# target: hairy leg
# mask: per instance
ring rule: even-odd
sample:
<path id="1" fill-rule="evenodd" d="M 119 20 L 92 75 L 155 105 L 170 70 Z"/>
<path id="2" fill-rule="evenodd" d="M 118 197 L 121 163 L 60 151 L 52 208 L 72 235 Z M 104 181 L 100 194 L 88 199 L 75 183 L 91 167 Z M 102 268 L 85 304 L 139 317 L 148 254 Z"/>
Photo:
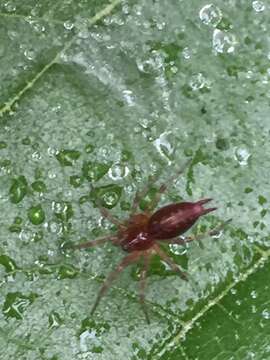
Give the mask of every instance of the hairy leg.
<path id="1" fill-rule="evenodd" d="M 96 246 L 101 245 L 109 241 L 111 241 L 115 244 L 119 243 L 118 242 L 118 238 L 115 236 L 109 235 L 91 241 L 75 245 L 72 246 L 73 249 L 82 249 Z"/>
<path id="2" fill-rule="evenodd" d="M 149 256 L 147 253 L 144 257 L 144 262 L 143 267 L 140 274 L 140 291 L 139 293 L 141 306 L 145 316 L 146 320 L 147 323 L 150 324 L 150 321 L 145 302 L 145 297 L 146 279 L 147 273 L 149 266 Z"/>
<path id="3" fill-rule="evenodd" d="M 131 253 L 122 259 L 122 260 L 118 265 L 115 270 L 112 271 L 108 276 L 101 287 L 98 293 L 97 297 L 93 306 L 91 310 L 91 315 L 93 315 L 100 301 L 110 286 L 111 284 L 124 269 L 128 266 L 136 261 L 141 257 L 141 253 L 138 251 Z"/>
<path id="4" fill-rule="evenodd" d="M 226 225 L 232 221 L 232 219 L 229 219 L 214 228 L 209 230 L 204 233 L 196 235 L 185 237 L 184 239 L 180 239 L 186 243 L 194 241 L 199 241 L 205 238 L 206 237 L 211 236 L 209 237 L 217 235 Z"/>
<path id="5" fill-rule="evenodd" d="M 167 179 L 166 184 L 162 184 L 160 185 L 156 194 L 154 198 L 151 202 L 147 208 L 147 211 L 150 211 L 155 208 L 158 204 L 160 200 L 161 196 L 173 182 L 177 179 L 179 175 L 181 175 L 191 162 L 191 160 L 188 160 L 183 166 L 176 171 L 175 171 L 173 175 Z M 154 184 L 158 179 L 157 175 L 151 178 L 148 184 L 141 192 L 137 192 L 134 199 L 131 211 L 131 214 L 135 213 L 138 208 L 140 200 L 146 195 L 149 190 L 150 186 Z"/>
<path id="6" fill-rule="evenodd" d="M 99 204 L 97 204 L 100 212 L 102 216 L 110 221 L 110 222 L 118 227 L 118 229 L 122 229 L 125 228 L 124 224 L 120 222 L 117 218 L 112 215 L 109 210 L 103 207 Z"/>
<path id="7" fill-rule="evenodd" d="M 173 271 L 177 272 L 183 280 L 187 281 L 188 280 L 187 275 L 186 273 L 180 270 L 179 266 L 175 263 L 173 261 L 160 247 L 159 245 L 155 244 L 153 247 L 155 251 L 161 258 L 161 259 L 169 265 Z"/>

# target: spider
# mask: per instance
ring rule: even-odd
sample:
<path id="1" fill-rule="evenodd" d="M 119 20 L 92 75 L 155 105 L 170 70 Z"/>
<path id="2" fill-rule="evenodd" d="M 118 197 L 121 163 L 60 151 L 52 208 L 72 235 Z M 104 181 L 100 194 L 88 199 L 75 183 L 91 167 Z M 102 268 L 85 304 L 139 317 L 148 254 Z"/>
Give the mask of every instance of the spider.
<path id="1" fill-rule="evenodd" d="M 171 177 L 167 180 L 167 184 L 161 184 L 154 198 L 143 212 L 138 212 L 140 200 L 146 195 L 149 190 L 149 184 L 141 192 L 137 191 L 132 205 L 129 218 L 123 222 L 114 217 L 107 209 L 98 204 L 101 214 L 117 227 L 118 231 L 115 235 L 111 234 L 94 240 L 73 246 L 73 249 L 83 249 L 104 244 L 109 241 L 116 246 L 120 246 L 124 252 L 128 253 L 117 266 L 108 276 L 101 287 L 91 310 L 91 315 L 93 315 L 102 298 L 112 283 L 125 268 L 143 258 L 143 266 L 140 274 L 139 289 L 139 297 L 146 320 L 149 325 L 150 321 L 145 302 L 145 297 L 146 277 L 149 266 L 149 260 L 152 255 L 156 254 L 174 271 L 178 273 L 183 280 L 188 281 L 187 274 L 181 270 L 178 266 L 160 247 L 160 243 L 175 244 L 184 245 L 195 240 L 199 240 L 206 236 L 211 236 L 217 234 L 228 221 L 205 233 L 197 236 L 179 237 L 184 233 L 197 221 L 200 216 L 207 214 L 217 209 L 216 207 L 208 208 L 204 208 L 205 204 L 213 199 L 208 198 L 202 199 L 196 202 L 186 202 L 174 203 L 161 207 L 153 213 L 150 212 L 157 206 L 162 194 L 167 190 L 167 186 L 175 180 L 180 175 L 181 175 L 190 162 L 188 162 Z M 157 181 L 157 177 L 152 178 L 152 184 Z"/>

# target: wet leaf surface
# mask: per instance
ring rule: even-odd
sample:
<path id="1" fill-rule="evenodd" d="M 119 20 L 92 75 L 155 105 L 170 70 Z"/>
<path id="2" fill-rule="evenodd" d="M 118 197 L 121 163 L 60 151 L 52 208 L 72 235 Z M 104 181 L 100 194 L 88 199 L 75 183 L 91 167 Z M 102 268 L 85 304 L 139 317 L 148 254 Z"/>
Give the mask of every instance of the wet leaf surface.
<path id="1" fill-rule="evenodd" d="M 269 95 L 269 4 L 265 1 L 238 1 L 207 3 L 200 0 L 184 1 L 90 1 L 45 2 L 11 0 L 0 3 L 0 212 L 0 337 L 1 359 L 8 360 L 14 358 L 32 360 L 95 359 L 264 360 L 270 357 L 270 334 L 269 275 L 270 258 L 269 215 Z M 125 254 L 110 243 L 83 251 L 71 250 L 70 245 L 93 239 L 114 232 L 116 228 L 101 216 L 97 207 L 99 200 L 119 219 L 126 219 L 137 189 L 143 189 L 151 177 L 159 174 L 159 184 L 167 181 L 188 159 L 192 159 L 190 165 L 161 198 L 160 204 L 211 197 L 218 210 L 200 220 L 190 233 L 199 234 L 232 217 L 222 233 L 185 246 L 164 246 L 164 250 L 189 274 L 190 282 L 184 282 L 155 256 L 148 273 L 147 302 L 152 323 L 147 325 L 137 297 L 140 263 L 126 270 L 113 285 L 92 317 L 90 311 L 101 283 Z M 151 200 L 158 187 L 153 185 L 140 204 L 142 208 Z"/>

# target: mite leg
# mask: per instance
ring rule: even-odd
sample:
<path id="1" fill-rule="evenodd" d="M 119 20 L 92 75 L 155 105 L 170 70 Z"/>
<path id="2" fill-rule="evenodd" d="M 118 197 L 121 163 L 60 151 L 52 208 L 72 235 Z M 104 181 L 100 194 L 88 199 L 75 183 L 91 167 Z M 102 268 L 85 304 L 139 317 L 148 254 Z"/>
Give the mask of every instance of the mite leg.
<path id="1" fill-rule="evenodd" d="M 185 164 L 170 177 L 168 179 L 165 184 L 161 184 L 156 194 L 156 195 L 149 205 L 147 209 L 149 211 L 150 211 L 157 206 L 157 205 L 160 200 L 162 194 L 166 191 L 168 186 L 176 180 L 179 175 L 181 175 L 191 162 L 191 160 L 188 160 Z M 139 203 L 144 196 L 146 195 L 149 190 L 150 186 L 154 184 L 158 179 L 158 175 L 154 175 L 150 180 L 150 181 L 147 186 L 141 192 L 137 192 L 134 199 L 131 211 L 131 215 L 132 214 L 138 209 Z"/>
<path id="2" fill-rule="evenodd" d="M 190 164 L 191 162 L 191 160 L 189 160 L 180 168 L 170 177 L 166 180 L 166 184 L 161 184 L 155 196 L 149 205 L 147 210 L 150 211 L 156 208 L 160 200 L 163 193 L 166 192 L 167 188 L 177 179 L 179 175 L 181 175 Z"/>
<path id="3" fill-rule="evenodd" d="M 74 249 L 82 249 L 96 246 L 101 245 L 111 240 L 114 243 L 116 243 L 118 239 L 118 238 L 111 235 L 107 235 L 109 236 L 106 236 L 99 238 L 98 239 L 83 243 L 71 246 Z"/>
<path id="4" fill-rule="evenodd" d="M 174 263 L 172 259 L 158 246 L 160 245 L 155 244 L 153 247 L 156 252 L 161 258 L 163 260 L 170 266 L 172 270 L 177 272 L 183 280 L 187 281 L 188 280 L 187 275 L 185 272 L 181 271 L 178 265 Z"/>
<path id="5" fill-rule="evenodd" d="M 153 185 L 158 179 L 159 175 L 157 174 L 155 175 L 150 177 L 147 185 L 141 191 L 137 191 L 135 195 L 131 209 L 131 214 L 134 214 L 138 209 L 140 201 L 145 197 L 149 190 L 152 184 Z"/>
<path id="6" fill-rule="evenodd" d="M 98 293 L 97 297 L 93 306 L 91 310 L 91 315 L 93 315 L 100 301 L 110 286 L 111 284 L 124 269 L 129 265 L 134 262 L 138 260 L 141 255 L 142 254 L 138 251 L 139 252 L 133 252 L 125 257 L 123 259 L 118 265 L 115 270 L 112 271 L 108 276 L 101 287 Z"/>
<path id="7" fill-rule="evenodd" d="M 147 323 L 150 324 L 150 321 L 149 316 L 147 311 L 147 307 L 145 303 L 145 297 L 146 279 L 147 273 L 149 266 L 149 256 L 147 255 L 144 256 L 144 260 L 143 269 L 141 270 L 140 277 L 140 291 L 139 296 L 140 294 L 140 301 L 146 320 Z"/>
<path id="8" fill-rule="evenodd" d="M 110 221 L 110 222 L 118 227 L 118 229 L 122 229 L 126 227 L 115 217 L 110 213 L 110 211 L 103 207 L 99 204 L 97 204 L 100 212 L 102 216 Z"/>
<path id="9" fill-rule="evenodd" d="M 180 240 L 182 241 L 183 240 L 185 244 L 186 243 L 194 241 L 199 241 L 206 237 L 211 236 L 217 235 L 226 225 L 232 221 L 232 219 L 229 219 L 214 228 L 204 233 L 192 236 L 184 237 L 186 238 Z"/>

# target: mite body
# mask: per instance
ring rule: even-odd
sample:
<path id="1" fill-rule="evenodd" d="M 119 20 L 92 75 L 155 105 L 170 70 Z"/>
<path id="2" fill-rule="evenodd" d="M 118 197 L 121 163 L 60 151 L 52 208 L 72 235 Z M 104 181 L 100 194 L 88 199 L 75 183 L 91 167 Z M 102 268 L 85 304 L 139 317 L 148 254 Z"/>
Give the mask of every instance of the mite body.
<path id="1" fill-rule="evenodd" d="M 183 202 L 170 204 L 162 207 L 154 212 L 152 212 L 158 203 L 161 194 L 165 192 L 167 187 L 163 183 L 159 188 L 155 198 L 144 212 L 137 213 L 140 200 L 147 194 L 148 188 L 136 193 L 133 203 L 131 213 L 128 219 L 122 222 L 113 216 L 107 209 L 100 207 L 101 214 L 117 226 L 118 232 L 114 234 L 82 244 L 76 245 L 72 248 L 81 249 L 103 244 L 109 240 L 114 245 L 118 246 L 123 250 L 128 253 L 117 266 L 115 270 L 110 273 L 100 289 L 95 302 L 92 307 L 91 314 L 95 311 L 101 299 L 113 281 L 121 271 L 131 264 L 143 258 L 143 266 L 140 277 L 140 300 L 147 322 L 150 323 L 149 318 L 145 303 L 145 295 L 146 277 L 150 258 L 153 254 L 157 254 L 163 261 L 167 263 L 172 270 L 177 272 L 183 280 L 187 280 L 187 275 L 180 269 L 160 246 L 163 243 L 178 244 L 182 245 L 202 237 L 191 236 L 183 238 L 179 236 L 185 233 L 203 215 L 204 215 L 217 209 L 215 207 L 207 208 L 203 206 L 212 200 L 208 198 L 193 202 Z M 203 235 L 213 235 L 220 231 L 226 222 L 216 228 Z M 179 170 L 167 183 L 172 182 L 183 171 Z"/>
<path id="2" fill-rule="evenodd" d="M 185 202 L 170 204 L 159 209 L 151 216 L 142 213 L 134 216 L 134 220 L 131 219 L 130 224 L 124 231 L 119 233 L 119 238 L 122 238 L 120 244 L 123 250 L 129 252 L 137 250 L 139 251 L 146 250 L 152 247 L 155 242 L 159 240 L 168 240 L 183 234 L 197 221 L 199 217 L 212 211 L 216 210 L 216 208 L 204 208 L 203 205 L 212 199 L 203 199 L 196 202 Z"/>

